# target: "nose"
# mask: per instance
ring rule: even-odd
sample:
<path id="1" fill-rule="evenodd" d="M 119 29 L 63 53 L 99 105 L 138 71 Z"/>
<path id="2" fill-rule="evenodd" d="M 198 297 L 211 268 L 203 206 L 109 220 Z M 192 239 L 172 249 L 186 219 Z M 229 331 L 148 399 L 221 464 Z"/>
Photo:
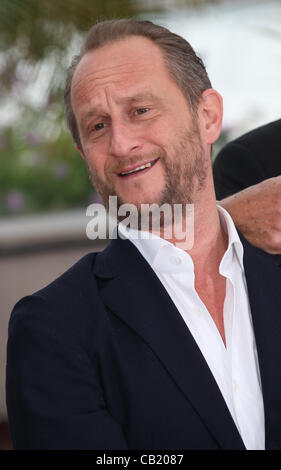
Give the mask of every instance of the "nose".
<path id="1" fill-rule="evenodd" d="M 117 122 L 112 122 L 111 131 L 111 136 L 110 147 L 109 151 L 111 155 L 120 158 L 129 156 L 136 151 L 140 150 L 142 146 L 141 140 L 138 134 L 137 130 L 132 123 L 119 121 Z"/>

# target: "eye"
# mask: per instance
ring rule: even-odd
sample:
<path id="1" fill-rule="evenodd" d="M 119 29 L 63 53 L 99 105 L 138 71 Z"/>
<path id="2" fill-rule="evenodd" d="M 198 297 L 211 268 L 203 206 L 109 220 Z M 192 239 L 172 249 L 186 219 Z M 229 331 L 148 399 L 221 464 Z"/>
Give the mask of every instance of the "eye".
<path id="1" fill-rule="evenodd" d="M 105 128 L 106 124 L 104 123 L 97 123 L 99 124 L 95 124 L 93 127 L 93 128 L 95 131 L 99 131 Z"/>
<path id="2" fill-rule="evenodd" d="M 135 110 L 135 114 L 137 115 L 141 115 L 149 111 L 149 108 L 145 108 L 145 107 L 143 108 L 139 108 Z"/>

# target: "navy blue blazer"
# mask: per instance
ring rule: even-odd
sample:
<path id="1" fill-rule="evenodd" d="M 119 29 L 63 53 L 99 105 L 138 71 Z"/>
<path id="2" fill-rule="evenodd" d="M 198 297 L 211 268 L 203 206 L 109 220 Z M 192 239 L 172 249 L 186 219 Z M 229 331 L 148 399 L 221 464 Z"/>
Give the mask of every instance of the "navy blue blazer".
<path id="1" fill-rule="evenodd" d="M 7 406 L 12 439 L 15 449 L 205 449 L 244 449 L 243 443 L 217 385 L 196 343 L 168 294 L 149 265 L 130 241 L 117 239 L 112 241 L 102 253 L 87 255 L 59 278 L 42 290 L 19 301 L 13 310 L 10 322 L 7 356 Z M 243 238 L 245 269 L 260 367 L 265 413 L 266 449 L 281 449 L 281 276 L 280 257 L 271 256 L 249 245 Z"/>

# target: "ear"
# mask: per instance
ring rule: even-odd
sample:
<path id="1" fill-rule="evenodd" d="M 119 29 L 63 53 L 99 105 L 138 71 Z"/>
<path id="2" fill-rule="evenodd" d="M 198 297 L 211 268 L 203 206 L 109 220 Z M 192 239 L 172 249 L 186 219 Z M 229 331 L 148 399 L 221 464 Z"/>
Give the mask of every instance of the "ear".
<path id="1" fill-rule="evenodd" d="M 221 96 L 216 90 L 212 89 L 207 89 L 202 93 L 199 107 L 200 108 L 201 131 L 205 142 L 208 144 L 213 144 L 218 138 L 220 134 L 222 125 L 223 109 L 223 101 Z"/>

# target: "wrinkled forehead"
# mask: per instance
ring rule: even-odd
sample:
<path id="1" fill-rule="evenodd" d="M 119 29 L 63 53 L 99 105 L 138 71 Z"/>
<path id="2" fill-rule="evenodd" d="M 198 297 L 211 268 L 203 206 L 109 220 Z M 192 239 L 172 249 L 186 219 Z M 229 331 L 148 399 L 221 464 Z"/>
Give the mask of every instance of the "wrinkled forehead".
<path id="1" fill-rule="evenodd" d="M 161 49 L 149 39 L 138 36 L 132 36 L 113 43 L 107 44 L 92 51 L 87 52 L 82 58 L 75 71 L 73 76 L 71 93 L 73 99 L 82 93 L 90 84 L 99 86 L 111 83 L 122 82 L 125 84 L 134 81 L 151 77 L 156 74 L 160 78 L 160 74 L 169 75 L 166 67 Z"/>

